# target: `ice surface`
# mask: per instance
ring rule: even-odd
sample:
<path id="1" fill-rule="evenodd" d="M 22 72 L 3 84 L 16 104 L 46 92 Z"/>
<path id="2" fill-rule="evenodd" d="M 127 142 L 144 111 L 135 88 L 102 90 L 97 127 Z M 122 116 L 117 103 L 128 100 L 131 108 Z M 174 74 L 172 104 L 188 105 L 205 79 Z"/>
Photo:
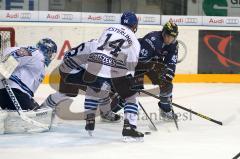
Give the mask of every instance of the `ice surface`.
<path id="1" fill-rule="evenodd" d="M 227 84 L 216 83 L 212 84 L 175 84 L 173 102 L 213 118 L 224 122 L 223 127 L 176 108 L 174 111 L 181 115 L 179 123 L 180 131 L 176 130 L 174 123 L 159 121 L 158 109 L 157 102 L 159 101 L 151 97 L 139 97 L 140 101 L 148 113 L 156 113 L 152 117 L 158 129 L 157 133 L 149 129 L 149 123 L 140 109 L 139 125 L 138 127 L 140 131 L 152 131 L 151 135 L 146 135 L 144 143 L 126 143 L 122 142 L 121 132 L 123 123 L 103 123 L 97 118 L 96 129 L 92 138 L 84 131 L 84 121 L 80 120 L 76 121 L 67 121 L 57 118 L 55 121 L 55 126 L 51 132 L 35 134 L 0 135 L 0 159 L 82 159 L 111 158 L 122 159 L 145 158 L 152 159 L 156 158 L 161 159 L 229 159 L 234 157 L 240 150 L 240 84 Z M 41 103 L 47 96 L 47 94 L 54 92 L 48 85 L 41 85 L 34 98 Z M 74 112 L 81 112 L 83 109 L 83 102 L 84 96 L 76 97 L 70 109 Z"/>

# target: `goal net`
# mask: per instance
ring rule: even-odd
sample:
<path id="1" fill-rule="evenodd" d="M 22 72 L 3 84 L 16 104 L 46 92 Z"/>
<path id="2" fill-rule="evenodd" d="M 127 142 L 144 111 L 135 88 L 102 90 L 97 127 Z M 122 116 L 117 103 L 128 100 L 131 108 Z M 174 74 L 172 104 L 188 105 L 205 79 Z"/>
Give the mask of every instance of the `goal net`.
<path id="1" fill-rule="evenodd" d="M 14 28 L 8 27 L 0 27 L 0 52 L 2 53 L 4 49 L 8 48 L 6 47 L 11 47 L 15 46 L 15 33 Z"/>

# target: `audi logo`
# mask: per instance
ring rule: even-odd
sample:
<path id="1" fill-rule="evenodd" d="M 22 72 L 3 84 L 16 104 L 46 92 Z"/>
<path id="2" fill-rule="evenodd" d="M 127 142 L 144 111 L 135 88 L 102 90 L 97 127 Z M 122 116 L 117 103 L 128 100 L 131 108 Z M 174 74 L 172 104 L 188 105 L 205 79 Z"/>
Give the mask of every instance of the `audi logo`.
<path id="1" fill-rule="evenodd" d="M 156 20 L 156 18 L 154 17 L 143 17 L 143 22 L 155 22 Z"/>
<path id="2" fill-rule="evenodd" d="M 196 18 L 186 18 L 184 19 L 185 23 L 197 23 L 198 21 L 198 19 Z"/>
<path id="3" fill-rule="evenodd" d="M 20 13 L 20 18 L 23 19 L 31 19 L 31 13 Z"/>
<path id="4" fill-rule="evenodd" d="M 225 20 L 226 24 L 239 24 L 239 19 L 227 19 Z"/>
<path id="5" fill-rule="evenodd" d="M 104 21 L 115 21 L 116 19 L 116 17 L 111 15 L 104 15 L 103 18 Z"/>
<path id="6" fill-rule="evenodd" d="M 63 14 L 61 15 L 63 20 L 72 20 L 73 19 L 73 15 L 71 14 Z"/>

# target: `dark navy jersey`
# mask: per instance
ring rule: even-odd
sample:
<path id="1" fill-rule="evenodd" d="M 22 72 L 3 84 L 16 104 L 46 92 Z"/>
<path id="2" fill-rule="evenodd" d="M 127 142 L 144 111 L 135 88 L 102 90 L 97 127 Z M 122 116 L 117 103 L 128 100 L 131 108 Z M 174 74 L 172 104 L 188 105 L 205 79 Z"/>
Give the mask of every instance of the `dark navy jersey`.
<path id="1" fill-rule="evenodd" d="M 165 45 L 164 42 L 161 31 L 154 31 L 149 33 L 139 40 L 141 47 L 139 58 L 139 62 L 146 63 L 152 61 L 152 59 L 156 59 L 160 62 L 166 65 L 168 69 L 172 70 L 173 73 L 175 73 L 177 60 L 178 54 L 178 42 L 176 41 L 169 45 Z"/>

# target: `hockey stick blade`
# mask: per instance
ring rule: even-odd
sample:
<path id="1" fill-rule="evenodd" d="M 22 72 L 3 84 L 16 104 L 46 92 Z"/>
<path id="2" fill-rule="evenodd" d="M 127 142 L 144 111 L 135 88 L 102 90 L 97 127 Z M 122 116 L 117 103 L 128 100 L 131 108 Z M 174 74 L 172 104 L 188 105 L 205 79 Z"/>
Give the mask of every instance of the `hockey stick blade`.
<path id="1" fill-rule="evenodd" d="M 139 105 L 148 119 L 150 122 L 152 126 L 151 128 L 149 125 L 149 128 L 155 131 L 158 131 L 157 127 L 155 125 L 149 116 L 144 108 L 140 102 L 138 102 Z"/>

